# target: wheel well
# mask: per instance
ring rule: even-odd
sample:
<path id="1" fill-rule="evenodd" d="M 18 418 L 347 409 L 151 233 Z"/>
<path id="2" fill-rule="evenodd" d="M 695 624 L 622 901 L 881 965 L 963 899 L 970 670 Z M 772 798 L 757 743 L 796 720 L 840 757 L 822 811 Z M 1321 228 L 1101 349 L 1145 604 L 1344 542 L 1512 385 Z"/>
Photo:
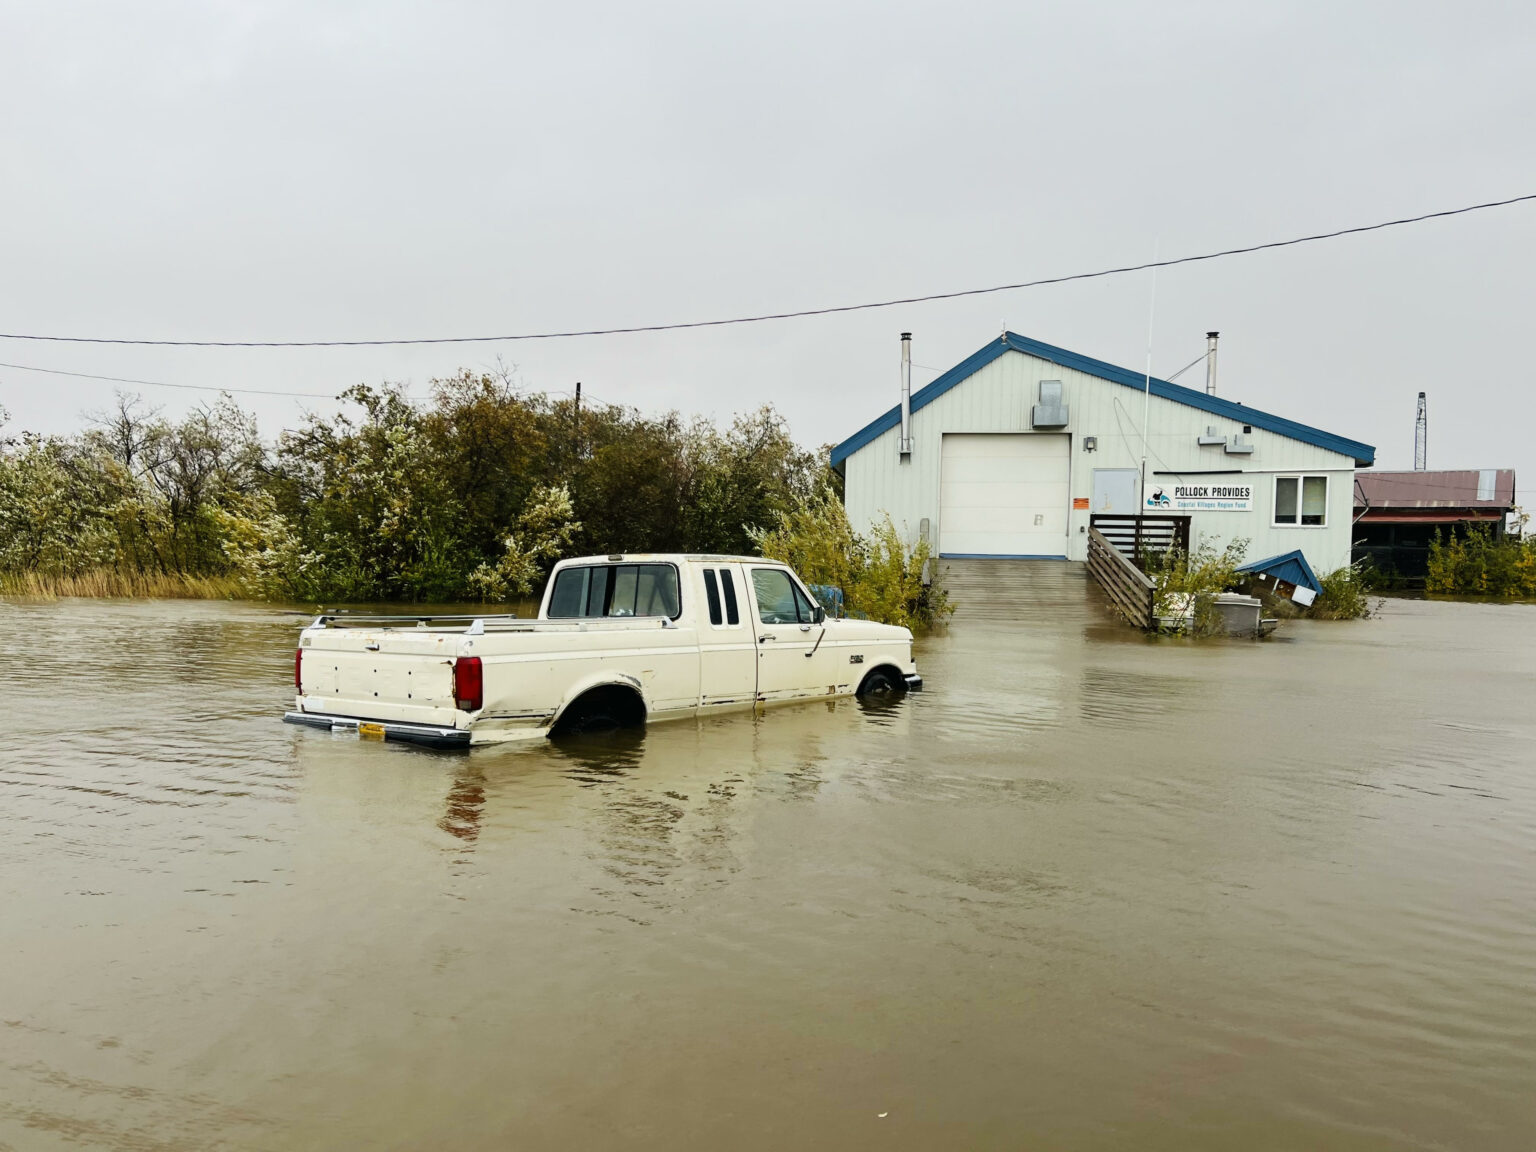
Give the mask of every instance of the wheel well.
<path id="1" fill-rule="evenodd" d="M 599 715 L 608 715 L 621 727 L 636 727 L 644 724 L 646 713 L 645 703 L 638 691 L 625 685 L 607 684 L 588 689 L 571 702 L 563 709 L 552 728 L 552 733 L 559 733 L 569 729 L 588 717 Z"/>
<path id="2" fill-rule="evenodd" d="M 860 695 L 864 693 L 870 679 L 878 673 L 885 673 L 893 682 L 898 691 L 904 691 L 906 687 L 906 681 L 904 673 L 897 667 L 891 664 L 883 664 L 869 670 L 865 675 L 855 695 Z"/>

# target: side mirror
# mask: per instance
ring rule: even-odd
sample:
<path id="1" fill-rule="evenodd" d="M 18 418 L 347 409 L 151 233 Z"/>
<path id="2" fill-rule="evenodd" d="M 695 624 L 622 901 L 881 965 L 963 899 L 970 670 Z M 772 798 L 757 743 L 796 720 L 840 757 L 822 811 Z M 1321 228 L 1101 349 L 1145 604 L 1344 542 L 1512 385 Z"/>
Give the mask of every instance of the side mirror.
<path id="1" fill-rule="evenodd" d="M 823 624 L 826 618 L 825 608 L 818 604 L 813 609 L 813 622 L 816 624 Z"/>

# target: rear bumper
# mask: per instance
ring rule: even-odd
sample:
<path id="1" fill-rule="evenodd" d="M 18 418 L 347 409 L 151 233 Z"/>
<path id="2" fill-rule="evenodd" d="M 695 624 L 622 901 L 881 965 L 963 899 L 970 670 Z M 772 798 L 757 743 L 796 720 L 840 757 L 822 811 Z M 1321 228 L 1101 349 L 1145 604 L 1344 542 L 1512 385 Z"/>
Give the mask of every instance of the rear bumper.
<path id="1" fill-rule="evenodd" d="M 913 673 L 904 677 L 909 691 L 922 691 L 924 684 L 923 679 L 920 674 Z"/>
<path id="2" fill-rule="evenodd" d="M 373 721 L 352 717 L 314 713 L 289 711 L 283 715 L 284 722 L 303 725 L 333 732 L 339 731 L 356 733 L 360 725 L 366 724 L 383 730 L 384 739 L 418 744 L 439 748 L 467 748 L 472 741 L 469 730 L 389 721 Z"/>

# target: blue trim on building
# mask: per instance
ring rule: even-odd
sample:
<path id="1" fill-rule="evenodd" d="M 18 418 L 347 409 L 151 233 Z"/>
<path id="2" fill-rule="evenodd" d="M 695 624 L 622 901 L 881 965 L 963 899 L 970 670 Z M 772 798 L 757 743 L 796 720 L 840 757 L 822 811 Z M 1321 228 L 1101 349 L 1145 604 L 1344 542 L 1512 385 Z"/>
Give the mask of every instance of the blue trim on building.
<path id="1" fill-rule="evenodd" d="M 1253 562 L 1237 567 L 1237 572 L 1266 573 L 1277 579 L 1302 587 L 1307 587 L 1315 593 L 1322 593 L 1321 585 L 1301 550 L 1293 551 Z"/>
<path id="2" fill-rule="evenodd" d="M 919 410 L 1006 352 L 1017 351 L 1114 383 L 1142 391 L 1146 382 L 1143 374 L 1007 332 L 915 392 L 909 401 L 913 413 Z M 1153 395 L 1353 458 L 1357 465 L 1364 467 L 1374 463 L 1375 447 L 1154 377 L 1149 384 Z M 839 467 L 849 456 L 900 423 L 900 406 L 889 410 L 833 449 L 830 462 Z"/>

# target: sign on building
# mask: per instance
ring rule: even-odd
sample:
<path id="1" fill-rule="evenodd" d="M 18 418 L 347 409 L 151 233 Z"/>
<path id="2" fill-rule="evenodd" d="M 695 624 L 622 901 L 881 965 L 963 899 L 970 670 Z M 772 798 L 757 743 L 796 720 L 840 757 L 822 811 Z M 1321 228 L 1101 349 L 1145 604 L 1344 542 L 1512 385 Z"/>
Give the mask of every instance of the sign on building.
<path id="1" fill-rule="evenodd" d="M 1251 484 L 1198 484 L 1180 483 L 1148 484 L 1144 493 L 1144 513 L 1154 513 L 1159 511 L 1170 512 L 1221 511 L 1252 512 L 1253 488 Z"/>

